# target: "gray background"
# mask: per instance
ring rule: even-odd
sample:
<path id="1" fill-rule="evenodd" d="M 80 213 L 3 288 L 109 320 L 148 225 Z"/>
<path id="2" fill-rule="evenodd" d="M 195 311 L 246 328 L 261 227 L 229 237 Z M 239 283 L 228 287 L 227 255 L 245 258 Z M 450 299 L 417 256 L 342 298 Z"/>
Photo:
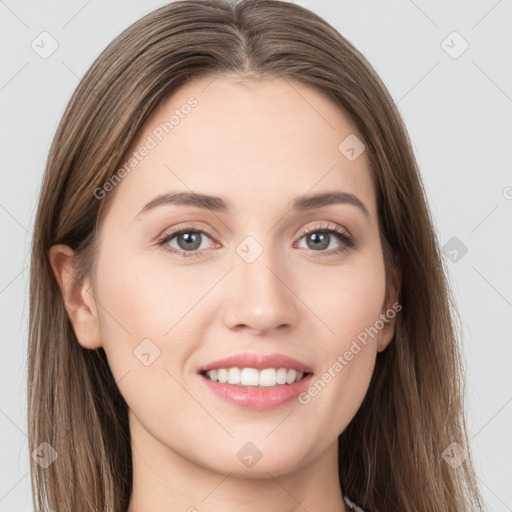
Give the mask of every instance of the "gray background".
<path id="1" fill-rule="evenodd" d="M 323 0 L 298 3 L 315 11 L 333 25 L 367 57 L 390 90 L 409 129 L 441 242 L 446 248 L 446 263 L 464 327 L 464 355 L 466 362 L 469 431 L 479 480 L 489 511 L 512 511 L 512 436 L 512 379 L 511 364 L 512 292 L 511 245 L 512 189 L 511 155 L 512 117 L 512 4 L 510 0 L 458 2 L 395 0 L 389 1 Z M 58 123 L 71 94 L 87 68 L 113 37 L 141 16 L 166 3 L 158 1 L 30 1 L 0 0 L 0 144 L 0 218 L 2 247 L 0 273 L 1 354 L 0 359 L 0 512 L 32 511 L 26 430 L 26 357 L 28 310 L 29 248 L 38 193 L 47 154 Z M 43 59 L 30 45 L 45 30 L 59 43 L 55 53 Z M 466 42 L 470 46 L 459 55 Z"/>

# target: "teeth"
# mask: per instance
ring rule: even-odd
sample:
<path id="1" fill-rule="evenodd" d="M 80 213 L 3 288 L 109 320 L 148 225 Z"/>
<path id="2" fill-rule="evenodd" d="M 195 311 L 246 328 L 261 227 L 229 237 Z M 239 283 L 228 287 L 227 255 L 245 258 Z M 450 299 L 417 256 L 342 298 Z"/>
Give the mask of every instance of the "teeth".
<path id="1" fill-rule="evenodd" d="M 287 369 L 283 368 L 280 368 L 276 373 L 277 380 L 277 384 L 285 384 L 287 381 L 287 373 L 288 373 Z"/>
<path id="2" fill-rule="evenodd" d="M 230 368 L 228 371 L 228 383 L 231 384 L 239 384 L 241 379 L 241 374 L 239 369 L 237 368 Z"/>
<path id="3" fill-rule="evenodd" d="M 259 379 L 259 384 L 260 386 L 269 387 L 275 386 L 277 381 L 277 374 L 276 370 L 272 369 L 265 369 L 260 372 Z"/>
<path id="4" fill-rule="evenodd" d="M 248 386 L 259 386 L 259 374 L 258 370 L 251 368 L 243 368 L 241 374 L 240 381 L 235 384 L 241 384 L 243 381 L 243 385 Z"/>
<path id="5" fill-rule="evenodd" d="M 206 372 L 206 376 L 211 380 L 221 383 L 227 383 L 235 385 L 248 386 L 272 387 L 277 385 L 290 384 L 300 381 L 305 374 L 294 369 L 281 368 L 277 369 L 272 368 L 264 369 L 260 371 L 253 368 L 230 368 L 228 369 L 220 369 L 210 370 Z"/>

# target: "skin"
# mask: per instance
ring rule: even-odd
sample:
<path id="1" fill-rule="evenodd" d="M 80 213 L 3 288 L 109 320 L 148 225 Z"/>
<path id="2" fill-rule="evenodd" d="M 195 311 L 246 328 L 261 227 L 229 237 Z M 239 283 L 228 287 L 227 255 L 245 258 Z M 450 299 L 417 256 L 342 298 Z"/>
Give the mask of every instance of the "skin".
<path id="1" fill-rule="evenodd" d="M 194 95 L 199 103 L 110 193 L 100 227 L 100 241 L 93 274 L 79 284 L 72 278 L 71 249 L 62 245 L 51 248 L 50 259 L 80 345 L 91 350 L 103 346 L 120 391 L 128 404 L 133 458 L 133 492 L 128 512 L 191 511 L 244 511 L 348 510 L 342 502 L 337 473 L 337 438 L 357 412 L 368 389 L 378 351 L 384 350 L 393 336 L 394 320 L 386 324 L 320 392 L 305 406 L 296 400 L 272 410 L 261 411 L 239 408 L 212 395 L 196 372 L 201 365 L 238 353 L 283 353 L 308 364 L 319 378 L 351 345 L 356 336 L 377 321 L 396 300 L 399 283 L 393 282 L 389 301 L 385 302 L 385 276 L 375 193 L 365 152 L 351 162 L 337 148 L 346 136 L 358 133 L 347 117 L 331 101 L 304 85 L 279 79 L 250 80 L 229 76 L 192 81 L 161 103 L 139 132 L 128 153 L 140 147 L 155 128 Z M 163 205 L 137 217 L 141 209 L 155 197 L 170 190 L 203 193 L 223 197 L 234 205 L 233 213 L 220 213 L 182 205 Z M 197 229 L 207 228 L 216 236 L 202 235 L 198 258 L 167 253 L 158 243 L 158 236 L 191 223 Z M 336 204 L 301 213 L 290 210 L 291 202 L 298 195 L 334 190 L 355 194 L 369 210 L 368 218 L 352 204 Z M 357 239 L 357 246 L 339 254 L 321 256 L 345 245 L 333 234 L 328 248 L 315 249 L 301 229 L 318 233 L 318 226 L 339 227 Z M 161 353 L 148 367 L 133 356 L 137 345 L 149 337 Z M 249 265 L 235 250 L 250 235 L 264 248 L 262 254 Z M 263 455 L 255 465 L 247 469 L 236 454 L 247 442 L 253 443 Z M 166 245 L 186 251 L 176 237 Z"/>

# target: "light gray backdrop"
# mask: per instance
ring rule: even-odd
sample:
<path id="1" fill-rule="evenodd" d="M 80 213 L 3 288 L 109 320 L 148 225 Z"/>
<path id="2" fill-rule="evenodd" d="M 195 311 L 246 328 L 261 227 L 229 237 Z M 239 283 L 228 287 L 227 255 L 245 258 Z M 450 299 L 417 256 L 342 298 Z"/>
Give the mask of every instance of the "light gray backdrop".
<path id="1" fill-rule="evenodd" d="M 409 129 L 425 183 L 464 326 L 464 353 L 467 366 L 467 405 L 470 434 L 479 479 L 489 511 L 512 511 L 512 371 L 512 266 L 511 222 L 512 218 L 512 1 L 494 0 L 458 2 L 415 0 L 368 1 L 346 0 L 312 0 L 299 3 L 323 16 L 364 53 L 390 90 Z M 0 144 L 0 222 L 1 228 L 0 305 L 1 322 L 0 381 L 0 512 L 32 511 L 26 430 L 26 358 L 28 307 L 29 249 L 38 191 L 50 143 L 70 95 L 93 60 L 116 35 L 141 16 L 166 3 L 156 0 L 142 2 L 114 0 L 30 1 L 0 0 Z"/>

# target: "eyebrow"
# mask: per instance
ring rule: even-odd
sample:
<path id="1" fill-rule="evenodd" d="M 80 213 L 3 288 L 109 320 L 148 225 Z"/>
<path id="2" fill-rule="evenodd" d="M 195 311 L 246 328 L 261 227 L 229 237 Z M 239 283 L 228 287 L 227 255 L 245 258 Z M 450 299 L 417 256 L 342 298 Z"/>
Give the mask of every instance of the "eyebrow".
<path id="1" fill-rule="evenodd" d="M 170 192 L 157 196 L 143 207 L 136 217 L 141 215 L 160 206 L 167 205 L 178 205 L 191 206 L 219 213 L 230 213 L 234 211 L 234 206 L 231 202 L 220 197 L 198 193 L 188 192 Z M 295 198 L 292 204 L 292 209 L 296 211 L 307 211 L 337 204 L 347 204 L 355 206 L 363 212 L 366 217 L 370 216 L 369 211 L 361 200 L 356 196 L 350 193 L 339 191 L 331 191 L 327 192 L 299 196 Z"/>

